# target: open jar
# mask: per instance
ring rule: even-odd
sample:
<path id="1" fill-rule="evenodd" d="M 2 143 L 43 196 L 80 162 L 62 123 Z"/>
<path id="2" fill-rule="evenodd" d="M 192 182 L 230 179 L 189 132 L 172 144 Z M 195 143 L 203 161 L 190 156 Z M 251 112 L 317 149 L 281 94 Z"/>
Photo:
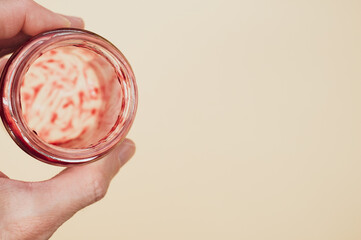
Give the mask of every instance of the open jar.
<path id="1" fill-rule="evenodd" d="M 134 74 L 129 63 L 120 51 L 108 41 L 96 34 L 85 30 L 67 28 L 44 32 L 32 38 L 13 53 L 6 65 L 1 76 L 1 116 L 5 127 L 12 138 L 23 150 L 35 158 L 44 162 L 56 165 L 72 165 L 94 161 L 106 155 L 114 146 L 125 138 L 134 120 L 137 107 L 137 89 Z"/>

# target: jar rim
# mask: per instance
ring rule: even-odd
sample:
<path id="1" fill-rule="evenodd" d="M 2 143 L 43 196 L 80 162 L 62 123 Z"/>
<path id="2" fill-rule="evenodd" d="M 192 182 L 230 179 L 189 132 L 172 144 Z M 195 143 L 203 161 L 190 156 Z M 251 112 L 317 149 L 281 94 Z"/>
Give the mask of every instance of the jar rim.
<path id="1" fill-rule="evenodd" d="M 55 165 L 71 165 L 94 161 L 104 156 L 119 142 L 124 140 L 134 120 L 137 107 L 138 99 L 137 87 L 133 71 L 129 63 L 122 53 L 114 45 L 104 38 L 92 32 L 86 30 L 71 28 L 62 28 L 41 33 L 31 38 L 14 52 L 6 63 L 0 78 L 1 82 L 0 91 L 2 101 L 0 105 L 0 113 L 4 126 L 12 138 L 20 148 L 38 160 Z M 40 56 L 44 50 L 47 51 L 60 46 L 81 46 L 76 43 L 82 44 L 82 46 L 101 55 L 107 59 L 113 67 L 116 73 L 124 77 L 123 83 L 128 97 L 124 114 L 124 122 L 117 128 L 117 132 L 97 145 L 81 149 L 74 149 L 64 148 L 46 143 L 30 130 L 22 117 L 20 101 L 20 93 L 19 89 L 23 77 L 32 62 Z"/>

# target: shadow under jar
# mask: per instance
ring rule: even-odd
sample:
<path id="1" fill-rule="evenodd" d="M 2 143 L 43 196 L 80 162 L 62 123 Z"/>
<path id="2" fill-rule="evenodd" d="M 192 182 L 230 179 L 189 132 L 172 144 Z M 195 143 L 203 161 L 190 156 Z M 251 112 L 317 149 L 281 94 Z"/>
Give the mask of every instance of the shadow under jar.
<path id="1" fill-rule="evenodd" d="M 15 142 L 26 152 L 37 159 L 54 165 L 72 165 L 94 161 L 106 155 L 115 145 L 123 140 L 128 132 L 134 120 L 137 106 L 137 88 L 133 72 L 127 60 L 117 48 L 105 39 L 89 31 L 68 28 L 49 31 L 35 36 L 13 53 L 6 65 L 1 76 L 1 116 L 5 127 Z"/>

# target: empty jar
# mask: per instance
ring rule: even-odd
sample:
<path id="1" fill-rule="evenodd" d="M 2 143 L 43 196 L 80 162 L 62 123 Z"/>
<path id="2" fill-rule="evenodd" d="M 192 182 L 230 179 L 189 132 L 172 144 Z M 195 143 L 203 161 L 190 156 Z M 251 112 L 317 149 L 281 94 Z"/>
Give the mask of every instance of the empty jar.
<path id="1" fill-rule="evenodd" d="M 72 165 L 94 161 L 106 155 L 114 146 L 125 138 L 134 120 L 137 107 L 137 88 L 133 71 L 130 65 L 122 53 L 107 40 L 94 33 L 84 30 L 67 28 L 45 32 L 32 38 L 13 53 L 6 65 L 1 76 L 1 116 L 5 127 L 15 142 L 26 152 L 35 158 L 50 164 L 61 165 Z"/>

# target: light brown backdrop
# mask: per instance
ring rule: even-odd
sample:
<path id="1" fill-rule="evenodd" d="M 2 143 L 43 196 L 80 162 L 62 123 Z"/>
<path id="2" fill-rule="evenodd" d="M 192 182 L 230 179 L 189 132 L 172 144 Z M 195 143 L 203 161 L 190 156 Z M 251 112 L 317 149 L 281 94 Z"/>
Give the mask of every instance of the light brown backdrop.
<path id="1" fill-rule="evenodd" d="M 138 81 L 140 98 L 138 115 L 129 136 L 137 143 L 137 152 L 133 160 L 127 164 L 113 182 L 105 199 L 79 213 L 56 232 L 53 239 L 111 239 L 134 240 L 152 239 L 161 240 L 207 239 L 288 240 L 332 240 L 361 238 L 361 37 L 361 2 L 348 0 L 325 1 L 317 0 L 215 0 L 151 1 L 141 0 L 127 1 L 105 0 L 97 1 L 81 0 L 39 1 L 42 5 L 58 12 L 82 16 L 86 23 L 86 28 L 107 38 L 120 48 L 132 64 Z M 22 152 L 2 130 L 1 135 L 1 170 L 14 178 L 26 180 L 40 180 L 48 178 L 60 170 L 32 159 Z"/>

